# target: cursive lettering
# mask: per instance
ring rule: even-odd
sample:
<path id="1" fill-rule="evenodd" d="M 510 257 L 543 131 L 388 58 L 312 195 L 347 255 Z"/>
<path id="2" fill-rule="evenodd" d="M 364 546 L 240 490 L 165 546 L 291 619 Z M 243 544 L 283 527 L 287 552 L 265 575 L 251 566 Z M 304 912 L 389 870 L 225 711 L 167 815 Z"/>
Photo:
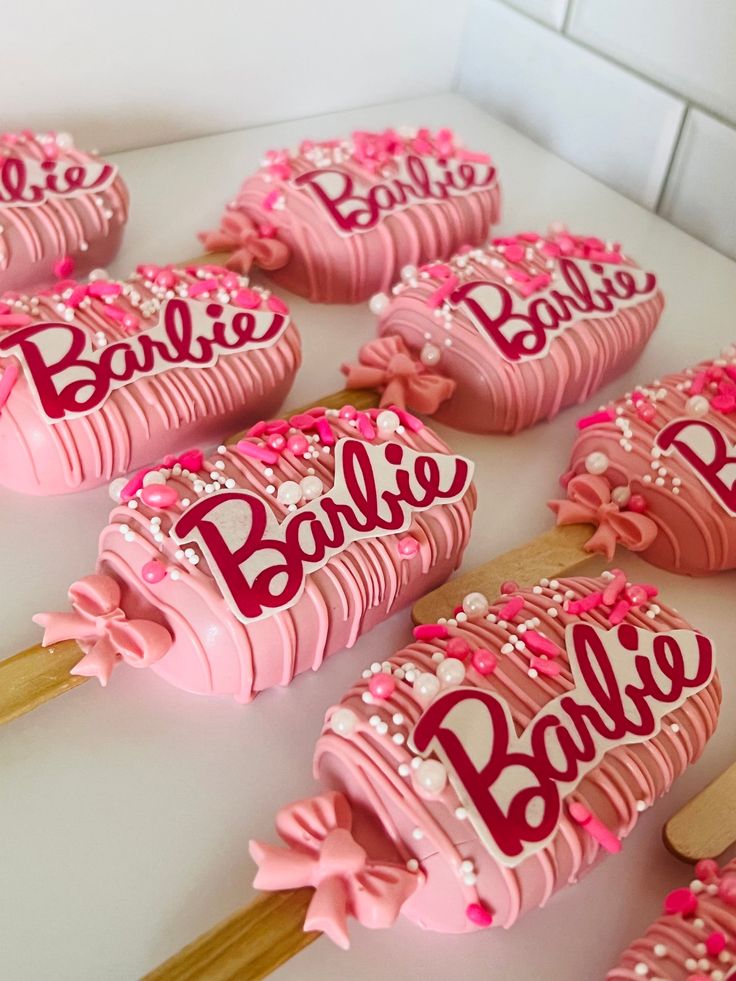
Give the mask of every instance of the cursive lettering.
<path id="1" fill-rule="evenodd" d="M 9 156 L 0 161 L 0 204 L 25 207 L 42 205 L 51 197 L 71 197 L 94 191 L 98 193 L 111 185 L 117 174 L 117 168 L 102 161 L 72 162 L 61 160 L 40 160 Z"/>
<path id="2" fill-rule="evenodd" d="M 668 456 L 676 452 L 725 511 L 736 518 L 736 449 L 718 427 L 708 421 L 689 418 L 674 420 L 656 434 L 655 444 Z"/>

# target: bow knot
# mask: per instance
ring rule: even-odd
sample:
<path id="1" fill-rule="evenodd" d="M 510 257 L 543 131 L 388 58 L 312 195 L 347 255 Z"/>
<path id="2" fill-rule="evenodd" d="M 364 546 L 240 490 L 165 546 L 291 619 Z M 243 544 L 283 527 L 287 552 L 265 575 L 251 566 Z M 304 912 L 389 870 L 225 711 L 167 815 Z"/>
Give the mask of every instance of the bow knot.
<path id="1" fill-rule="evenodd" d="M 642 551 L 651 545 L 659 530 L 653 519 L 639 512 L 621 510 L 612 498 L 612 491 L 606 479 L 599 475 L 581 474 L 571 478 L 567 486 L 567 499 L 549 501 L 549 507 L 557 514 L 557 525 L 588 523 L 598 527 L 584 547 L 586 551 L 604 554 L 610 561 L 619 542 L 632 551 Z"/>
<path id="2" fill-rule="evenodd" d="M 421 875 L 400 864 L 372 861 L 351 834 L 352 815 L 349 803 L 342 794 L 331 792 L 286 807 L 277 814 L 276 827 L 286 849 L 251 840 L 249 852 L 259 867 L 255 880 L 256 889 L 279 890 L 312 886 L 315 891 L 306 916 L 304 929 L 323 931 L 342 948 L 349 947 L 347 920 L 350 915 L 369 928 L 385 928 L 394 923 L 403 904 L 421 882 Z"/>
<path id="3" fill-rule="evenodd" d="M 355 389 L 376 388 L 381 392 L 380 406 L 395 405 L 402 409 L 407 408 L 429 415 L 435 414 L 441 403 L 452 396 L 456 387 L 455 381 L 445 377 L 425 366 L 413 356 L 400 336 L 392 335 L 369 342 L 360 350 L 358 364 L 344 364 L 341 369 L 346 376 L 346 387 Z"/>
<path id="4" fill-rule="evenodd" d="M 102 685 L 106 685 L 115 666 L 121 660 L 133 667 L 147 667 L 162 658 L 170 648 L 173 639 L 165 627 L 152 621 L 140 619 L 128 619 L 120 605 L 121 593 L 119 584 L 109 576 L 98 574 L 85 577 L 72 585 L 69 590 L 69 596 L 74 612 L 43 613 L 35 616 L 33 620 L 45 628 L 43 643 L 47 647 L 63 640 L 76 640 L 85 655 L 72 670 L 71 674 L 89 677 L 97 677 Z"/>
<path id="5" fill-rule="evenodd" d="M 242 211 L 233 209 L 226 212 L 222 219 L 219 230 L 200 233 L 199 238 L 207 250 L 217 252 L 226 251 L 231 253 L 226 266 L 243 274 L 247 274 L 254 263 L 264 270 L 274 270 L 282 268 L 288 262 L 290 255 L 288 246 L 275 237 L 275 230 L 268 226 L 258 226 Z"/>

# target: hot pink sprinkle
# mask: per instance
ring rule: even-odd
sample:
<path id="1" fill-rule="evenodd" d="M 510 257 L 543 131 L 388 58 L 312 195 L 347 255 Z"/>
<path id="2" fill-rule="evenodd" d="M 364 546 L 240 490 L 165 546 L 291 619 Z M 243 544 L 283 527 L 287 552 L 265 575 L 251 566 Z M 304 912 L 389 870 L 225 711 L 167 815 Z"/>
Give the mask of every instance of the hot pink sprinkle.
<path id="1" fill-rule="evenodd" d="M 664 912 L 671 915 L 680 914 L 686 916 L 690 916 L 697 910 L 698 902 L 697 895 L 688 888 L 684 887 L 670 892 L 666 897 L 664 903 Z"/>
<path id="2" fill-rule="evenodd" d="M 466 659 L 470 653 L 471 649 L 470 645 L 464 638 L 458 637 L 451 637 L 446 644 L 446 652 L 449 657 L 457 658 L 462 661 Z"/>
<path id="3" fill-rule="evenodd" d="M 333 446 L 336 441 L 332 428 L 326 418 L 322 417 L 315 420 L 314 425 L 322 443 L 327 446 Z"/>
<path id="4" fill-rule="evenodd" d="M 649 422 L 653 420 L 657 411 L 655 406 L 650 401 L 641 401 L 637 404 L 636 409 L 637 414 L 644 422 Z"/>
<path id="5" fill-rule="evenodd" d="M 261 446 L 246 439 L 240 441 L 236 444 L 239 451 L 244 455 L 262 462 L 268 465 L 272 465 L 278 462 L 279 456 L 277 452 L 265 446 Z"/>
<path id="6" fill-rule="evenodd" d="M 122 286 L 118 283 L 110 282 L 103 280 L 99 280 L 89 283 L 86 287 L 87 292 L 90 296 L 98 298 L 117 297 L 121 295 L 122 291 Z"/>
<path id="7" fill-rule="evenodd" d="M 560 655 L 560 648 L 548 638 L 534 629 L 526 631 L 523 635 L 524 642 L 529 649 L 534 653 L 540 655 L 544 655 L 550 658 L 554 658 Z"/>
<path id="8" fill-rule="evenodd" d="M 603 592 L 602 596 L 604 605 L 612 606 L 626 587 L 626 576 L 624 572 L 618 568 L 613 571 L 613 579 L 610 580 Z"/>
<path id="9" fill-rule="evenodd" d="M 194 298 L 198 297 L 205 293 L 210 293 L 218 290 L 219 286 L 217 279 L 213 278 L 201 280 L 195 283 L 190 284 L 188 291 L 189 297 Z"/>
<path id="10" fill-rule="evenodd" d="M 484 928 L 490 927 L 493 923 L 493 919 L 492 915 L 484 906 L 479 903 L 471 903 L 466 908 L 466 918 L 479 927 Z"/>
<path id="11" fill-rule="evenodd" d="M 645 513 L 648 509 L 647 503 L 644 497 L 639 494 L 635 494 L 630 497 L 627 505 L 627 509 L 636 513 Z"/>
<path id="12" fill-rule="evenodd" d="M 272 190 L 263 198 L 262 205 L 265 210 L 272 210 L 279 200 L 280 196 L 280 192 L 277 190 Z"/>
<path id="13" fill-rule="evenodd" d="M 583 430 L 594 425 L 601 424 L 612 421 L 614 417 L 612 412 L 609 410 L 602 410 L 585 417 L 580 418 L 577 422 L 577 427 L 579 430 Z"/>
<path id="14" fill-rule="evenodd" d="M 393 694 L 396 687 L 395 679 L 389 673 L 382 672 L 373 675 L 369 683 L 369 691 L 374 698 L 381 700 L 388 700 Z"/>
<path id="15" fill-rule="evenodd" d="M 202 468 L 204 457 L 202 451 L 197 449 L 192 449 L 181 453 L 177 461 L 181 467 L 190 471 L 197 471 Z"/>
<path id="16" fill-rule="evenodd" d="M 418 553 L 420 545 L 413 536 L 405 536 L 398 540 L 398 551 L 400 556 L 404 559 L 411 559 Z"/>
<path id="17" fill-rule="evenodd" d="M 53 266 L 53 270 L 54 276 L 58 279 L 62 279 L 70 277 L 73 273 L 74 269 L 74 259 L 68 255 L 56 261 Z"/>
<path id="18" fill-rule="evenodd" d="M 232 299 L 232 304 L 248 309 L 258 309 L 261 305 L 262 298 L 260 294 L 253 290 L 248 288 L 241 288 Z"/>
<path id="19" fill-rule="evenodd" d="M 572 802 L 568 808 L 571 818 L 588 832 L 601 846 L 606 851 L 613 854 L 620 852 L 622 847 L 620 839 L 602 822 L 591 813 L 589 809 L 579 802 Z"/>
<path id="20" fill-rule="evenodd" d="M 424 429 L 424 423 L 419 419 L 405 409 L 401 409 L 395 406 L 391 406 L 392 410 L 396 412 L 399 416 L 401 423 L 412 432 L 417 433 Z"/>
<path id="21" fill-rule="evenodd" d="M 695 867 L 695 875 L 699 880 L 707 883 L 716 879 L 719 874 L 719 867 L 716 861 L 712 859 L 699 860 Z"/>
<path id="22" fill-rule="evenodd" d="M 286 443 L 288 451 L 297 456 L 303 456 L 309 448 L 309 444 L 305 436 L 300 433 L 289 435 Z"/>
<path id="23" fill-rule="evenodd" d="M 576 616 L 594 609 L 603 603 L 603 596 L 601 592 L 593 592 L 589 596 L 569 602 L 567 609 L 568 612 Z"/>
<path id="24" fill-rule="evenodd" d="M 417 640 L 425 640 L 444 639 L 448 637 L 448 631 L 446 626 L 442 624 L 425 624 L 414 627 L 413 632 L 413 637 Z"/>
<path id="25" fill-rule="evenodd" d="M 523 609 L 525 601 L 520 595 L 512 598 L 499 610 L 498 617 L 503 620 L 511 620 Z"/>
<path id="26" fill-rule="evenodd" d="M 425 272 L 432 278 L 443 279 L 447 279 L 453 275 L 451 267 L 442 263 L 436 263 L 420 267 L 420 271 Z"/>
<path id="27" fill-rule="evenodd" d="M 157 510 L 164 510 L 173 506 L 179 499 L 179 495 L 177 491 L 174 487 L 164 484 L 152 484 L 143 487 L 140 494 L 141 498 L 145 504 Z"/>
<path id="28" fill-rule="evenodd" d="M 725 949 L 727 942 L 725 935 L 719 931 L 714 931 L 706 938 L 706 947 L 707 953 L 711 956 L 716 957 Z"/>
<path id="29" fill-rule="evenodd" d="M 626 599 L 622 599 L 616 603 L 608 618 L 612 626 L 615 626 L 623 622 L 623 621 L 633 607 L 633 604 Z"/>
<path id="30" fill-rule="evenodd" d="M 271 295 L 267 301 L 267 306 L 270 311 L 282 315 L 287 315 L 289 312 L 289 308 L 287 304 L 277 296 Z"/>
<path id="31" fill-rule="evenodd" d="M 142 567 L 141 574 L 143 579 L 150 584 L 154 584 L 158 583 L 164 579 L 166 575 L 166 570 L 162 563 L 155 559 L 148 562 Z"/>
<path id="32" fill-rule="evenodd" d="M 356 416 L 359 434 L 364 438 L 370 440 L 374 439 L 376 435 L 376 430 L 371 421 L 370 417 L 365 412 L 359 412 Z"/>
<path id="33" fill-rule="evenodd" d="M 483 648 L 478 648 L 473 653 L 471 660 L 472 667 L 480 674 L 484 676 L 492 674 L 497 666 L 497 656 L 492 652 Z"/>
<path id="34" fill-rule="evenodd" d="M 434 309 L 439 308 L 452 293 L 458 285 L 459 281 L 456 276 L 451 276 L 446 279 L 439 288 L 432 293 L 427 301 L 429 306 Z"/>

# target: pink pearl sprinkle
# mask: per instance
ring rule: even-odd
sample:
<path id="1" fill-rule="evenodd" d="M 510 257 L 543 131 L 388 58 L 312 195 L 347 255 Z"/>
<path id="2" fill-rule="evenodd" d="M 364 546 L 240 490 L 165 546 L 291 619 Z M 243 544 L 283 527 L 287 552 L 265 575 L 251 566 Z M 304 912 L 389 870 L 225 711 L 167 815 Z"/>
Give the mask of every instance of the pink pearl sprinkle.
<path id="1" fill-rule="evenodd" d="M 631 511 L 638 513 L 645 513 L 648 508 L 646 501 L 642 495 L 636 494 L 630 497 L 627 507 Z"/>
<path id="2" fill-rule="evenodd" d="M 707 953 L 711 956 L 717 956 L 725 949 L 727 941 L 725 935 L 719 931 L 715 931 L 710 934 L 706 940 L 706 947 Z"/>
<path id="3" fill-rule="evenodd" d="M 466 640 L 460 637 L 453 637 L 447 642 L 446 649 L 447 656 L 463 660 L 467 658 L 471 650 L 470 646 Z"/>
<path id="4" fill-rule="evenodd" d="M 683 887 L 670 892 L 666 897 L 664 903 L 664 912 L 671 915 L 680 914 L 687 916 L 691 915 L 697 910 L 698 900 L 696 894 L 692 892 L 689 888 Z"/>
<path id="5" fill-rule="evenodd" d="M 168 485 L 156 484 L 151 484 L 141 489 L 141 499 L 149 506 L 157 510 L 161 510 L 169 508 L 177 502 L 179 498 L 178 492 L 172 487 Z"/>
<path id="6" fill-rule="evenodd" d="M 149 583 L 154 584 L 158 583 L 164 579 L 166 575 L 166 570 L 162 563 L 155 559 L 146 563 L 142 568 L 141 573 L 144 580 Z"/>
<path id="7" fill-rule="evenodd" d="M 74 270 L 74 261 L 72 257 L 68 256 L 65 256 L 53 264 L 53 273 L 57 279 L 62 279 L 70 277 Z"/>
<path id="8" fill-rule="evenodd" d="M 405 536 L 398 541 L 398 552 L 403 559 L 409 559 L 414 557 L 419 551 L 419 544 L 415 538 L 411 536 Z"/>
<path id="9" fill-rule="evenodd" d="M 515 581 L 508 580 L 501 583 L 500 590 L 501 594 L 506 595 L 517 592 L 519 587 Z"/>
<path id="10" fill-rule="evenodd" d="M 736 907 L 736 875 L 727 875 L 720 881 L 718 892 L 719 897 L 729 906 Z"/>
<path id="11" fill-rule="evenodd" d="M 474 651 L 471 660 L 472 667 L 480 674 L 484 676 L 492 674 L 496 668 L 497 664 L 497 658 L 495 654 L 487 649 L 479 648 Z"/>
<path id="12" fill-rule="evenodd" d="M 282 434 L 274 433 L 267 437 L 267 445 L 272 449 L 280 453 L 286 446 L 286 440 Z"/>
<path id="13" fill-rule="evenodd" d="M 287 438 L 287 447 L 290 452 L 297 456 L 302 456 L 307 452 L 309 445 L 306 437 L 302 434 L 293 434 Z"/>
<path id="14" fill-rule="evenodd" d="M 699 860 L 695 867 L 695 875 L 699 880 L 707 883 L 717 878 L 719 874 L 719 867 L 716 861 L 712 859 Z"/>
<path id="15" fill-rule="evenodd" d="M 647 401 L 642 401 L 637 404 L 636 409 L 637 415 L 644 421 L 649 422 L 656 416 L 656 409 L 654 405 Z"/>
<path id="16" fill-rule="evenodd" d="M 390 698 L 395 691 L 396 685 L 394 678 L 389 674 L 381 672 L 372 676 L 369 685 L 369 691 L 374 698 L 381 700 L 386 700 Z"/>
<path id="17" fill-rule="evenodd" d="M 491 927 L 493 920 L 492 914 L 482 905 L 478 903 L 470 903 L 466 909 L 466 918 L 479 927 L 484 928 Z"/>

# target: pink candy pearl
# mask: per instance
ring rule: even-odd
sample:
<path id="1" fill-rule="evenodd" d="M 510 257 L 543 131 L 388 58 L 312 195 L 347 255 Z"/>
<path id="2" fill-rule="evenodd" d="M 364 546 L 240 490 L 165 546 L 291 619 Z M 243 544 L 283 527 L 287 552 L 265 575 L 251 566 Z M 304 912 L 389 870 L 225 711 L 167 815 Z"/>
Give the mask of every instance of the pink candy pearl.
<path id="1" fill-rule="evenodd" d="M 411 536 L 405 536 L 398 541 L 398 550 L 401 557 L 407 559 L 412 558 L 419 552 L 419 543 Z"/>
<path id="2" fill-rule="evenodd" d="M 506 595 L 514 593 L 518 591 L 518 584 L 514 581 L 509 580 L 502 583 L 500 589 L 501 594 Z"/>
<path id="3" fill-rule="evenodd" d="M 719 885 L 718 895 L 727 905 L 736 907 L 736 875 L 725 875 Z"/>
<path id="4" fill-rule="evenodd" d="M 484 906 L 478 903 L 470 903 L 466 909 L 466 918 L 476 925 L 482 928 L 486 928 L 492 925 L 493 919 L 492 915 Z"/>
<path id="5" fill-rule="evenodd" d="M 467 641 L 459 637 L 453 637 L 448 642 L 446 646 L 446 652 L 448 657 L 456 658 L 462 661 L 469 655 L 471 648 Z"/>
<path id="6" fill-rule="evenodd" d="M 695 875 L 699 880 L 707 883 L 717 878 L 719 871 L 719 865 L 712 859 L 705 859 L 698 862 L 695 867 Z"/>
<path id="7" fill-rule="evenodd" d="M 154 559 L 146 563 L 141 570 L 142 578 L 147 582 L 153 584 L 158 583 L 164 579 L 166 575 L 166 571 L 164 567 L 159 561 Z"/>
<path id="8" fill-rule="evenodd" d="M 285 315 L 289 313 L 289 309 L 286 303 L 276 296 L 270 296 L 267 302 L 268 309 L 273 312 L 278 314 Z"/>
<path id="9" fill-rule="evenodd" d="M 267 444 L 270 448 L 279 452 L 283 450 L 286 445 L 286 441 L 283 435 L 279 434 L 272 434 L 268 436 Z"/>
<path id="10" fill-rule="evenodd" d="M 174 488 L 164 484 L 150 484 L 142 489 L 141 494 L 141 498 L 146 505 L 158 510 L 163 510 L 168 508 L 175 504 L 180 497 Z"/>
<path id="11" fill-rule="evenodd" d="M 642 401 L 637 405 L 636 410 L 638 416 L 645 421 L 651 421 L 656 414 L 656 409 L 650 402 Z"/>
<path id="12" fill-rule="evenodd" d="M 633 585 L 626 590 L 626 595 L 629 601 L 633 605 L 640 605 L 647 602 L 648 598 L 648 594 L 645 588 L 639 585 Z"/>
<path id="13" fill-rule="evenodd" d="M 294 434 L 289 436 L 286 444 L 289 451 L 295 455 L 302 456 L 306 453 L 309 447 L 309 444 L 306 438 L 303 434 Z"/>
<path id="14" fill-rule="evenodd" d="M 664 902 L 664 911 L 668 914 L 682 914 L 686 916 L 693 914 L 697 910 L 698 900 L 696 894 L 692 892 L 689 888 L 685 887 L 674 890 L 667 895 Z"/>
<path id="15" fill-rule="evenodd" d="M 388 700 L 394 692 L 396 687 L 395 679 L 391 675 L 381 672 L 373 675 L 369 683 L 369 691 L 374 698 L 381 700 Z"/>
<path id="16" fill-rule="evenodd" d="M 70 277 L 72 275 L 74 268 L 74 260 L 69 256 L 65 256 L 56 262 L 53 267 L 54 276 L 58 279 L 62 279 Z"/>
<path id="17" fill-rule="evenodd" d="M 474 651 L 471 661 L 472 667 L 480 674 L 485 676 L 493 673 L 497 665 L 497 658 L 495 654 L 487 649 L 479 648 Z"/>
<path id="18" fill-rule="evenodd" d="M 706 947 L 707 953 L 711 956 L 717 956 L 725 949 L 727 942 L 725 935 L 719 931 L 715 931 L 710 934 L 706 940 Z"/>
<path id="19" fill-rule="evenodd" d="M 628 504 L 628 510 L 638 513 L 645 513 L 648 507 L 643 495 L 635 494 L 630 497 Z"/>

